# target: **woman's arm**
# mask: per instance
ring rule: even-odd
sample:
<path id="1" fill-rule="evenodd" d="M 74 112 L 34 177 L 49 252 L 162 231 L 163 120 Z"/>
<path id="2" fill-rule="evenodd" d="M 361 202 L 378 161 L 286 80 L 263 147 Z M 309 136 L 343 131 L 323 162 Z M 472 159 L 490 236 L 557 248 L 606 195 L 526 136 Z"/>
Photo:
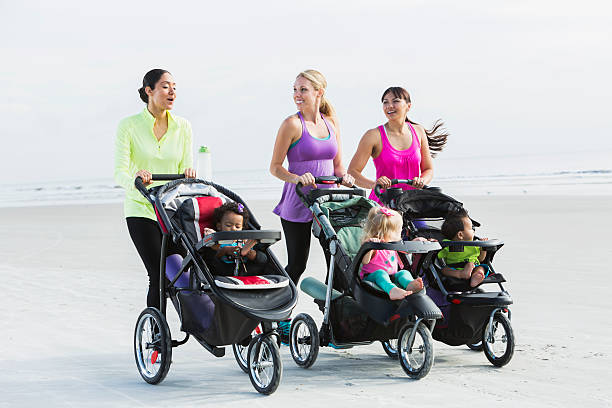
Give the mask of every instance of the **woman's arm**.
<path id="1" fill-rule="evenodd" d="M 270 173 L 283 181 L 297 184 L 300 180 L 300 175 L 290 173 L 283 165 L 288 151 L 291 144 L 297 140 L 298 140 L 301 135 L 301 123 L 292 115 L 283 121 L 280 127 L 276 137 L 273 153 L 269 169 Z M 301 182 L 305 185 L 312 184 Z M 311 181 L 314 182 L 314 176 Z"/>
<path id="2" fill-rule="evenodd" d="M 193 167 L 193 147 L 192 130 L 191 126 L 189 122 L 185 120 L 184 123 L 184 129 L 182 134 L 184 143 L 183 150 L 183 154 L 181 160 L 179 164 L 179 173 L 191 178 L 196 177 L 196 173 Z"/>
<path id="3" fill-rule="evenodd" d="M 117 134 L 115 142 L 115 155 L 114 178 L 116 183 L 127 190 L 134 188 L 134 182 L 136 175 L 137 169 L 133 168 L 130 157 L 131 151 L 129 125 L 123 121 L 118 125 Z"/>
<path id="4" fill-rule="evenodd" d="M 362 136 L 357 149 L 349 165 L 348 172 L 351 175 L 355 178 L 355 184 L 360 187 L 364 188 L 373 189 L 377 183 L 373 180 L 371 180 L 362 175 L 362 172 L 370 157 L 374 156 L 378 139 L 378 129 L 370 129 Z"/>
<path id="5" fill-rule="evenodd" d="M 421 143 L 421 162 L 420 167 L 421 173 L 420 177 L 422 180 L 422 184 L 418 185 L 419 189 L 423 185 L 429 184 L 433 178 L 434 173 L 433 164 L 433 160 L 430 151 L 428 141 L 424 128 L 420 125 L 414 125 L 420 139 Z"/>

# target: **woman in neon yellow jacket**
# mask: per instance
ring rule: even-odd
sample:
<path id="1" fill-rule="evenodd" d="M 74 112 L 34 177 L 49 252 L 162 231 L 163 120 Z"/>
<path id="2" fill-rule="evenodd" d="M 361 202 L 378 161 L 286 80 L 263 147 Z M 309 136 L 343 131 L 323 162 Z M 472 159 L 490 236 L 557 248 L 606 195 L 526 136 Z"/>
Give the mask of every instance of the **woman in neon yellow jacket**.
<path id="1" fill-rule="evenodd" d="M 152 206 L 148 202 L 134 187 L 134 181 L 137 176 L 141 177 L 145 185 L 151 184 L 151 174 L 184 174 L 188 177 L 196 177 L 193 167 L 192 132 L 190 123 L 186 120 L 170 113 L 176 98 L 176 85 L 172 76 L 167 70 L 153 69 L 144 76 L 142 87 L 138 90 L 140 97 L 146 105 L 142 112 L 124 119 L 119 123 L 115 147 L 115 166 L 114 173 L 115 181 L 126 190 L 124 211 L 130 236 L 147 270 L 149 277 L 149 288 L 146 305 L 159 308 L 159 269 L 161 245 L 161 235 Z M 180 249 L 170 244 L 169 253 L 181 253 Z"/>

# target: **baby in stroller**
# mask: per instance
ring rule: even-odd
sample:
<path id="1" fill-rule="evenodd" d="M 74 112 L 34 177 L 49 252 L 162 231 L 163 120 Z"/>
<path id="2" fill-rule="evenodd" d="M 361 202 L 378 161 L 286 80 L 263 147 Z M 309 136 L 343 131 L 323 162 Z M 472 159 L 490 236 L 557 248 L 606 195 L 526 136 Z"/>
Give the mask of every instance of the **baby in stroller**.
<path id="1" fill-rule="evenodd" d="M 402 269 L 398 271 L 398 266 L 404 267 L 396 251 L 385 249 L 368 251 L 362 258 L 362 267 L 360 273 L 360 279 L 376 283 L 380 288 L 388 294 L 391 300 L 400 300 L 413 293 L 423 289 L 422 278 L 414 279 L 409 271 Z M 364 229 L 364 235 L 361 242 L 387 242 L 402 241 L 402 217 L 398 212 L 384 207 L 372 207 L 369 212 Z"/>
<path id="2" fill-rule="evenodd" d="M 489 266 L 481 263 L 486 259 L 487 252 L 479 246 L 465 246 L 462 251 L 451 252 L 449 247 L 444 247 L 437 255 L 439 259 L 443 259 L 446 264 L 441 271 L 443 275 L 470 281 L 470 287 L 474 288 L 482 283 L 489 273 Z M 441 227 L 441 231 L 445 238 L 444 241 L 473 241 L 475 232 L 472 222 L 466 210 L 462 208 L 459 212 L 448 215 Z M 480 241 L 485 241 L 489 239 L 486 238 L 479 238 Z"/>
<path id="3" fill-rule="evenodd" d="M 232 243 L 216 244 L 208 248 L 204 252 L 204 259 L 211 264 L 217 275 L 236 275 L 238 271 L 235 269 L 241 266 L 247 271 L 247 265 L 252 264 L 265 265 L 268 259 L 266 253 L 260 250 L 257 250 L 255 246 L 258 241 L 252 240 L 247 240 L 243 241 L 233 241 Z M 204 234 L 209 235 L 219 231 L 240 231 L 248 224 L 249 218 L 249 213 L 245 206 L 240 203 L 232 202 L 228 201 L 215 209 L 213 213 L 213 225 L 218 229 L 204 228 Z"/>

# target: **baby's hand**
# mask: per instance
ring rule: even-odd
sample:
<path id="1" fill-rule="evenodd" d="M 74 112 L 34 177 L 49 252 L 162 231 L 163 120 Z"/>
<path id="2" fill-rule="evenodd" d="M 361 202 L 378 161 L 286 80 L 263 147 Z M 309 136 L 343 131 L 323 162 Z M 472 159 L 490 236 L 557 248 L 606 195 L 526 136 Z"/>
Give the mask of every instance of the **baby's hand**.
<path id="1" fill-rule="evenodd" d="M 218 249 L 216 253 L 216 257 L 220 258 L 224 256 L 235 256 L 240 249 L 239 247 L 231 246 L 225 246 L 227 247 L 222 247 Z"/>
<path id="2" fill-rule="evenodd" d="M 204 235 L 209 235 L 215 233 L 216 231 L 210 228 L 204 228 Z"/>

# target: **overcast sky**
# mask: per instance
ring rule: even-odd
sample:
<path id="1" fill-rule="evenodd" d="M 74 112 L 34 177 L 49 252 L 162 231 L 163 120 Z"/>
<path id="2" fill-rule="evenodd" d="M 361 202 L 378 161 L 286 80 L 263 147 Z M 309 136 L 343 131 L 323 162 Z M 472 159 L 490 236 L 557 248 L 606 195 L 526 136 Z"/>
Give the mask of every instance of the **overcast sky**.
<path id="1" fill-rule="evenodd" d="M 216 170 L 268 168 L 276 132 L 282 120 L 296 110 L 292 100 L 292 84 L 297 73 L 310 67 L 320 70 L 328 79 L 327 96 L 338 111 L 347 165 L 363 132 L 385 121 L 380 104 L 381 91 L 391 85 L 407 87 L 413 98 L 412 119 L 426 126 L 441 117 L 452 134 L 447 150 L 439 158 L 568 153 L 611 152 L 612 42 L 612 7 L 608 1 L 382 1 L 282 1 L 148 2 L 18 1 L 0 0 L 2 80 L 8 95 L 0 103 L 0 133 L 3 140 L 0 182 L 11 182 L 16 177 L 26 180 L 112 178 L 115 130 L 120 119 L 144 108 L 136 91 L 146 70 L 159 67 L 171 71 L 176 81 L 179 95 L 173 112 L 192 121 L 195 145 L 210 145 Z"/>

